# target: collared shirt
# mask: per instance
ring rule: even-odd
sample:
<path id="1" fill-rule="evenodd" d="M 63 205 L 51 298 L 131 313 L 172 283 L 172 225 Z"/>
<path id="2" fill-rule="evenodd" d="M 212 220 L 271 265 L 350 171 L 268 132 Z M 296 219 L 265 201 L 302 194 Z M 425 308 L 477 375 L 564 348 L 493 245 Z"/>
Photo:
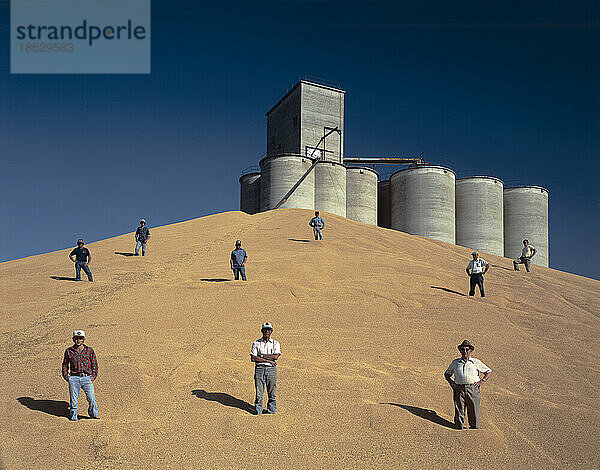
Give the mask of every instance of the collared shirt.
<path id="1" fill-rule="evenodd" d="M 81 351 L 78 351 L 76 346 L 74 345 L 65 350 L 62 366 L 62 374 L 66 381 L 69 377 L 69 368 L 71 374 L 85 373 L 91 376 L 92 380 L 94 380 L 98 374 L 98 368 L 97 359 L 93 349 L 85 345 Z"/>
<path id="2" fill-rule="evenodd" d="M 260 357 L 266 354 L 281 354 L 280 346 L 279 342 L 271 338 L 268 342 L 263 339 L 265 338 L 261 338 L 253 342 L 250 353 L 251 355 Z M 267 363 L 255 363 L 258 365 L 262 365 L 271 367 L 275 367 Z"/>
<path id="3" fill-rule="evenodd" d="M 146 242 L 149 237 L 150 239 L 150 233 L 148 227 L 144 225 L 145 226 L 139 226 L 136 231 L 136 239 L 142 243 Z"/>
<path id="4" fill-rule="evenodd" d="M 528 245 L 523 247 L 521 256 L 527 258 L 531 258 L 532 253 L 535 248 L 531 245 Z"/>
<path id="5" fill-rule="evenodd" d="M 478 258 L 475 260 L 471 260 L 468 265 L 467 269 L 470 269 L 472 274 L 482 273 L 484 271 L 484 267 L 488 265 L 488 263 L 482 258 Z"/>
<path id="6" fill-rule="evenodd" d="M 247 255 L 246 251 L 244 249 L 240 248 L 240 249 L 233 250 L 231 254 L 231 258 L 233 262 L 233 267 L 238 267 L 236 268 L 242 267 L 242 266 Z"/>
<path id="7" fill-rule="evenodd" d="M 479 372 L 486 373 L 491 371 L 491 369 L 478 359 L 471 357 L 465 362 L 462 357 L 452 361 L 445 373 L 445 375 L 454 376 L 454 382 L 460 385 L 473 384 L 479 381 Z"/>
<path id="8" fill-rule="evenodd" d="M 324 220 L 319 216 L 320 217 L 315 217 L 310 220 L 309 225 L 315 229 L 316 229 L 320 230 L 324 228 L 325 224 Z"/>
<path id="9" fill-rule="evenodd" d="M 87 262 L 87 257 L 91 256 L 89 250 L 85 247 L 80 248 L 78 247 L 73 249 L 69 256 L 71 256 L 75 255 L 76 259 L 76 261 L 80 261 Z"/>

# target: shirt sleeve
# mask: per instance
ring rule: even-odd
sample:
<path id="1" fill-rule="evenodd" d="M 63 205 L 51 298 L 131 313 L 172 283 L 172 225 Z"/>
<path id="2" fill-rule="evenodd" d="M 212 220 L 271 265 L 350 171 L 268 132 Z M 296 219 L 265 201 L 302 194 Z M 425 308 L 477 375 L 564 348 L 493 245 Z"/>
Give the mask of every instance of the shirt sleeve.
<path id="1" fill-rule="evenodd" d="M 445 372 L 444 375 L 447 375 L 452 376 L 454 373 L 454 361 L 452 361 Z"/>
<path id="2" fill-rule="evenodd" d="M 68 350 L 65 350 L 64 356 L 62 364 L 62 375 L 65 380 L 68 380 L 69 374 L 69 359 Z"/>
<path id="3" fill-rule="evenodd" d="M 470 261 L 467 266 L 467 269 L 472 269 L 473 267 L 473 261 Z"/>
<path id="4" fill-rule="evenodd" d="M 251 348 L 250 354 L 254 356 L 258 356 L 258 351 L 257 342 L 253 342 Z"/>
<path id="5" fill-rule="evenodd" d="M 475 359 L 475 366 L 478 371 L 484 373 L 491 372 L 491 369 L 484 364 L 483 362 L 478 359 Z"/>
<path id="6" fill-rule="evenodd" d="M 484 266 L 487 266 L 488 264 L 488 262 L 483 259 L 482 259 Z"/>
<path id="7" fill-rule="evenodd" d="M 244 249 L 244 257 L 247 258 L 247 253 Z"/>
<path id="8" fill-rule="evenodd" d="M 233 260 L 235 260 L 234 256 L 234 252 L 232 250 L 230 258 Z"/>
<path id="9" fill-rule="evenodd" d="M 280 343 L 278 341 L 274 341 L 273 355 L 274 354 L 281 354 Z"/>
<path id="10" fill-rule="evenodd" d="M 92 348 L 90 356 L 90 360 L 92 372 L 91 379 L 93 380 L 97 377 L 98 373 L 98 368 L 97 359 L 94 351 Z"/>
<path id="11" fill-rule="evenodd" d="M 69 255 L 70 256 L 76 255 L 76 249 L 73 249 Z"/>

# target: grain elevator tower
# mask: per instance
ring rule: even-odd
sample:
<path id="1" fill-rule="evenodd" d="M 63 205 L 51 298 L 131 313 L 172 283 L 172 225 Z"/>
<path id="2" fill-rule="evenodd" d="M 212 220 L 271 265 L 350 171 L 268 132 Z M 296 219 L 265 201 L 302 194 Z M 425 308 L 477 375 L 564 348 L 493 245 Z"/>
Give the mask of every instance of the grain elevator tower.
<path id="1" fill-rule="evenodd" d="M 334 87 L 301 79 L 277 104 L 267 112 L 267 157 L 285 154 L 292 154 L 313 157 L 343 163 L 344 111 L 344 103 L 345 91 Z M 340 132 L 329 132 L 336 127 Z"/>

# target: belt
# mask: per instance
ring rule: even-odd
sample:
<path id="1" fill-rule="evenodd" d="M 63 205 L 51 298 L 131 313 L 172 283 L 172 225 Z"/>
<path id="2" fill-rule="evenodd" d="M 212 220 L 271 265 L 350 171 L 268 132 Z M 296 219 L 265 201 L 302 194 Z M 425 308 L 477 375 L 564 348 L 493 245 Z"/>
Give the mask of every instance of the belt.
<path id="1" fill-rule="evenodd" d="M 90 374 L 84 372 L 80 372 L 78 373 L 72 373 L 69 375 L 76 376 L 90 376 Z"/>

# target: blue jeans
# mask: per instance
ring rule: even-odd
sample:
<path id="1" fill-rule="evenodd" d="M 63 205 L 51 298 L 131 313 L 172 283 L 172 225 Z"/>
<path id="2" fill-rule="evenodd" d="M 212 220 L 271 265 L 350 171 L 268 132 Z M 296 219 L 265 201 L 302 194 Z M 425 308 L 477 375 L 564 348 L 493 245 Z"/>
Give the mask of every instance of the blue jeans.
<path id="1" fill-rule="evenodd" d="M 92 418 L 98 418 L 98 409 L 93 384 L 91 378 L 88 376 L 69 376 L 69 392 L 70 396 L 69 419 L 72 420 L 78 420 L 78 402 L 80 389 L 83 389 L 89 405 L 88 410 L 88 415 Z"/>
<path id="2" fill-rule="evenodd" d="M 246 278 L 245 271 L 245 267 L 233 267 L 233 271 L 235 278 L 235 280 L 239 280 L 239 276 L 241 273 L 242 280 L 244 281 L 248 280 Z"/>
<path id="3" fill-rule="evenodd" d="M 255 411 L 257 415 L 262 414 L 263 408 L 263 397 L 265 386 L 266 386 L 268 398 L 267 407 L 267 411 L 272 414 L 276 412 L 276 390 L 277 372 L 275 366 L 267 366 L 257 365 L 255 368 L 255 373 L 254 375 L 256 392 L 255 405 Z"/>
<path id="4" fill-rule="evenodd" d="M 76 261 L 75 264 L 76 276 L 76 280 L 81 280 L 81 270 L 83 269 L 87 276 L 89 281 L 93 283 L 93 279 L 91 271 L 84 261 Z"/>
<path id="5" fill-rule="evenodd" d="M 137 255 L 141 246 L 142 249 L 142 256 L 145 256 L 145 254 L 147 243 L 145 242 L 137 241 L 136 247 L 135 250 L 135 254 Z"/>
<path id="6" fill-rule="evenodd" d="M 313 229 L 314 233 L 315 240 L 322 240 L 323 238 L 322 234 L 322 230 L 320 229 L 315 228 Z"/>

